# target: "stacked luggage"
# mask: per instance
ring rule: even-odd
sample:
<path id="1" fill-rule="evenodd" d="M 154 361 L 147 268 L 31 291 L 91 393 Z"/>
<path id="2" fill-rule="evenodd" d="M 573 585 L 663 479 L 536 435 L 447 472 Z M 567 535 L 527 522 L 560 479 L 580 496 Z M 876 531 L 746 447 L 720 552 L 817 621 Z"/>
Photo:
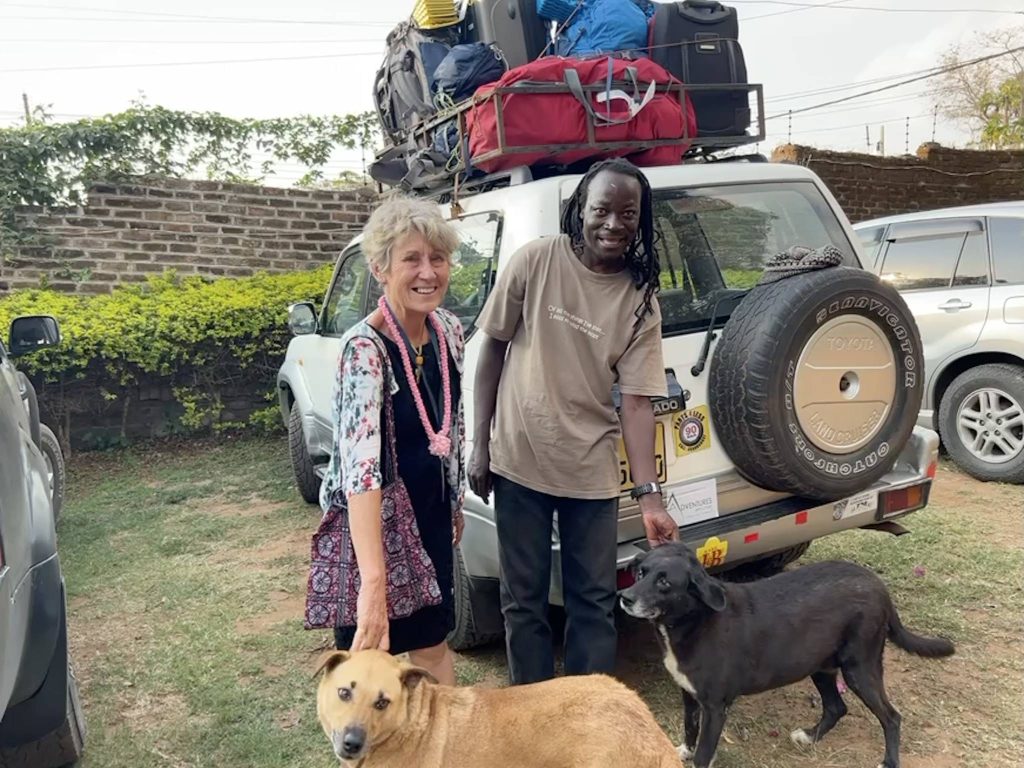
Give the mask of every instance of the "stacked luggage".
<path id="1" fill-rule="evenodd" d="M 751 115 L 749 96 L 761 87 L 748 85 L 735 10 L 712 0 L 659 3 L 637 0 L 416 0 L 410 20 L 400 24 L 388 35 L 386 57 L 374 80 L 374 98 L 386 146 L 369 171 L 376 181 L 412 191 L 428 191 L 470 177 L 521 166 L 561 169 L 599 157 L 627 156 L 639 165 L 677 164 L 688 154 L 763 139 L 763 122 L 757 135 L 750 135 Z"/>

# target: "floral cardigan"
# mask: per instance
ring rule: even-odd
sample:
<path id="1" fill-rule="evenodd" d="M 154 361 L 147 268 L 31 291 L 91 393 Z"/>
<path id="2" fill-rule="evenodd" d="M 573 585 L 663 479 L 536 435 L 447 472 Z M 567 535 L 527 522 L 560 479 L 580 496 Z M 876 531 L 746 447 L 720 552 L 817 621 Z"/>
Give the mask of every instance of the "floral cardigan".
<path id="1" fill-rule="evenodd" d="M 382 488 L 381 457 L 382 453 L 381 414 L 384 382 L 387 381 L 392 395 L 400 390 L 399 378 L 394 375 L 387 353 L 376 332 L 365 319 L 351 328 L 342 338 L 342 349 L 336 370 L 332 409 L 333 435 L 331 456 L 320 492 L 320 503 L 324 513 L 335 503 L 344 502 L 351 495 Z M 466 486 L 465 461 L 465 424 L 463 399 L 459 398 L 458 411 L 452 422 L 451 451 L 445 461 L 450 489 L 453 523 L 461 516 Z M 445 339 L 460 376 L 464 366 L 464 341 L 462 325 L 456 316 L 444 309 L 434 311 L 444 329 Z"/>

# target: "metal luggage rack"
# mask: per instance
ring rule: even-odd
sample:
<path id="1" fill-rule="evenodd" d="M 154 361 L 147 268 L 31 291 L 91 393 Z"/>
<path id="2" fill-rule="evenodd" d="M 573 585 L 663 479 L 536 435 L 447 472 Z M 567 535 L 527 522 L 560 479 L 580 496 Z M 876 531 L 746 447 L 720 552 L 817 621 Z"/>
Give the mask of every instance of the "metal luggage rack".
<path id="1" fill-rule="evenodd" d="M 656 147 L 690 141 L 690 146 L 680 160 L 713 154 L 717 151 L 760 142 L 765 138 L 763 85 L 759 84 L 713 84 L 689 85 L 676 82 L 657 86 L 657 92 L 674 93 L 683 105 L 688 93 L 703 92 L 742 91 L 756 96 L 756 110 L 751 126 L 755 131 L 736 135 L 684 136 L 662 139 L 626 141 L 599 141 L 596 135 L 597 128 L 592 117 L 586 117 L 587 140 L 583 143 L 510 145 L 506 133 L 504 117 L 504 97 L 511 95 L 556 94 L 563 95 L 571 92 L 564 83 L 522 83 L 490 89 L 486 93 L 466 100 L 413 127 L 409 143 L 420 148 L 432 147 L 435 132 L 455 120 L 458 133 L 458 159 L 448 166 L 454 182 L 466 170 L 465 153 L 468 149 L 468 133 L 466 119 L 469 111 L 495 99 L 497 148 L 471 159 L 471 164 L 483 162 L 510 155 L 542 152 L 548 154 L 590 149 L 597 155 L 605 151 L 626 149 L 639 152 Z M 590 94 L 602 93 L 608 88 L 605 83 L 583 85 L 584 92 Z M 631 87 L 625 83 L 612 83 L 616 87 Z"/>

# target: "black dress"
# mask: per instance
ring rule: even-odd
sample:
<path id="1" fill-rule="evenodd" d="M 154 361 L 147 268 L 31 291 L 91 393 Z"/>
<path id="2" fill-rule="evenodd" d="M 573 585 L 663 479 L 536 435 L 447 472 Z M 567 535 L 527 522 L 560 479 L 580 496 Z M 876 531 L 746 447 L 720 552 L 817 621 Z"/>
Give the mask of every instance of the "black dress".
<path id="1" fill-rule="evenodd" d="M 388 352 L 391 367 L 401 387 L 393 397 L 399 471 L 408 491 L 424 546 L 435 568 L 442 597 L 441 604 L 426 607 L 405 618 L 389 621 L 390 653 L 396 654 L 434 646 L 444 641 L 455 625 L 453 540 L 450 486 L 441 460 L 428 452 L 428 441 L 405 372 L 398 345 L 379 333 Z M 436 431 L 444 414 L 434 415 L 426 387 L 431 387 L 439 411 L 444 409 L 440 370 L 432 344 L 423 346 L 424 364 L 420 392 L 429 418 Z M 460 394 L 460 377 L 449 354 L 448 362 L 452 392 L 451 407 L 451 435 L 456 439 L 456 417 Z M 335 628 L 336 648 L 349 649 L 355 634 L 355 627 Z M 382 447 L 386 440 L 383 411 L 381 417 Z"/>

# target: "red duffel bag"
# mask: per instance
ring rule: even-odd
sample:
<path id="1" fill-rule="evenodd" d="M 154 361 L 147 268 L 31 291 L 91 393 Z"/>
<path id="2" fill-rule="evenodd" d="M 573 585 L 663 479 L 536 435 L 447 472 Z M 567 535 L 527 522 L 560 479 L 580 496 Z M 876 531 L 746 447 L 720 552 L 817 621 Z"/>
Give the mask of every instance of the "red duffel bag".
<path id="1" fill-rule="evenodd" d="M 640 166 L 678 164 L 697 133 L 696 120 L 688 94 L 683 102 L 679 88 L 669 89 L 668 85 L 680 83 L 668 71 L 648 59 L 627 60 L 608 56 L 585 59 L 548 56 L 510 70 L 497 81 L 479 88 L 474 95 L 475 105 L 466 113 L 471 164 L 489 173 L 521 165 L 568 164 L 590 157 L 626 156 Z M 668 142 L 650 147 L 650 141 Z"/>

